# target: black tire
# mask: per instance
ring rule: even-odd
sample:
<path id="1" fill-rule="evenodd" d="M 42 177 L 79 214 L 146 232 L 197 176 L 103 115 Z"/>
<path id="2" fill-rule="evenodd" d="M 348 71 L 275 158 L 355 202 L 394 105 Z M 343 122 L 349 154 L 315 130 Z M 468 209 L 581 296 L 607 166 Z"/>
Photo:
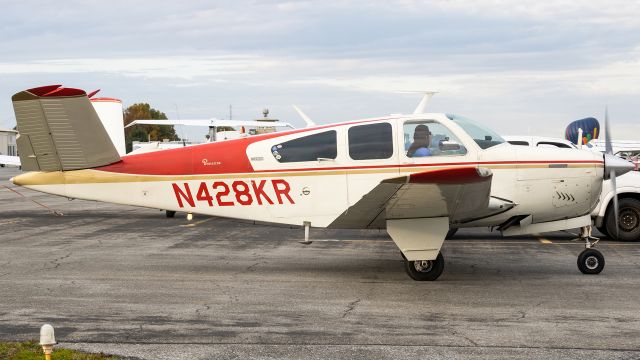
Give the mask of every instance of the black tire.
<path id="1" fill-rule="evenodd" d="M 458 230 L 458 228 L 450 228 L 445 237 L 446 240 L 453 238 L 453 237 L 456 233 Z"/>
<path id="2" fill-rule="evenodd" d="M 612 208 L 607 211 L 605 221 L 607 232 L 610 238 L 621 241 L 640 241 L 640 201 L 633 198 L 624 198 L 619 200 L 619 221 L 616 221 L 615 217 L 615 213 Z M 616 225 L 620 225 L 619 226 L 616 233 Z"/>
<path id="3" fill-rule="evenodd" d="M 440 252 L 435 260 L 421 261 L 405 261 L 405 269 L 407 273 L 413 280 L 420 281 L 433 281 L 437 279 L 442 273 L 444 269 L 444 258 Z"/>
<path id="4" fill-rule="evenodd" d="M 609 235 L 606 228 L 606 223 L 604 220 L 602 226 L 596 227 L 598 231 L 602 234 L 607 237 L 609 237 Z"/>
<path id="5" fill-rule="evenodd" d="M 584 274 L 599 274 L 603 270 L 605 265 L 605 261 L 604 257 L 601 252 L 595 249 L 586 249 L 578 256 L 577 263 L 578 267 L 580 271 Z"/>
<path id="6" fill-rule="evenodd" d="M 166 217 L 169 218 L 174 218 L 176 214 L 176 211 L 172 211 L 166 210 Z"/>

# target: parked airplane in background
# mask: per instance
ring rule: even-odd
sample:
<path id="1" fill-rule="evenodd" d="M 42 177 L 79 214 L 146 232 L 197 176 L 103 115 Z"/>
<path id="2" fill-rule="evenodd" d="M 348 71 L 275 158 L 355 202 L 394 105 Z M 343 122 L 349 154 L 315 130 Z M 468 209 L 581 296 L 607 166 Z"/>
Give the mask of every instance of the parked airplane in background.
<path id="1" fill-rule="evenodd" d="M 579 228 L 586 248 L 578 257 L 578 267 L 585 274 L 597 274 L 604 268 L 604 258 L 590 239 L 591 223 L 589 213 L 596 206 L 603 179 L 622 174 L 633 168 L 630 163 L 609 154 L 512 146 L 486 127 L 460 116 L 440 113 L 416 113 L 351 121 L 137 155 L 119 156 L 83 90 L 66 88 L 51 94 L 47 88 L 34 88 L 15 94 L 12 98 L 21 135 L 17 143 L 24 169 L 32 171 L 12 178 L 13 183 L 39 191 L 68 197 L 251 220 L 304 226 L 307 243 L 309 226 L 337 228 L 385 228 L 404 256 L 406 272 L 415 280 L 436 280 L 444 269 L 444 259 L 440 250 L 449 227 L 496 226 L 506 236 Z"/>

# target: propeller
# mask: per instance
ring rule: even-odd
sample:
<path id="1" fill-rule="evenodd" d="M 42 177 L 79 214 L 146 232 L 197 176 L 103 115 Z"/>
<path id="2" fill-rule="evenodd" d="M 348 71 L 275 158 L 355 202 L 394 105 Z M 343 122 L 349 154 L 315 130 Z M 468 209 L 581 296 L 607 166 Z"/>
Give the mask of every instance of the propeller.
<path id="1" fill-rule="evenodd" d="M 614 213 L 616 221 L 616 240 L 619 236 L 619 209 L 616 176 L 624 174 L 634 169 L 633 164 L 623 159 L 613 155 L 613 151 L 612 147 L 608 113 L 608 107 L 605 107 L 605 153 L 604 157 L 605 167 L 605 179 L 610 178 L 614 192 L 613 201 L 614 209 Z"/>
<path id="2" fill-rule="evenodd" d="M 616 176 L 615 171 L 613 168 L 609 170 L 609 177 L 611 181 L 614 192 L 613 200 L 614 208 L 614 213 L 616 221 L 616 240 L 619 236 L 619 210 L 617 189 Z M 605 153 L 609 155 L 613 156 L 613 152 L 612 148 L 610 128 L 608 113 L 608 105 L 605 108 Z"/>

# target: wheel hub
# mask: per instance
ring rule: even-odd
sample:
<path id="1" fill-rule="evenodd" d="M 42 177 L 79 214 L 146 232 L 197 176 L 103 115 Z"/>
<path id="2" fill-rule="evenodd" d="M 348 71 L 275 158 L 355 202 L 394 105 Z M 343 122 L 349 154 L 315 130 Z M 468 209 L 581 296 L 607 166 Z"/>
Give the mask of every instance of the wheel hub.
<path id="1" fill-rule="evenodd" d="M 588 269 L 593 270 L 597 268 L 599 264 L 598 258 L 592 255 L 588 257 L 585 260 L 585 265 Z"/>
<path id="2" fill-rule="evenodd" d="M 632 231 L 638 227 L 640 223 L 640 214 L 632 209 L 625 208 L 621 211 L 619 219 L 619 224 L 620 228 L 624 231 Z"/>
<path id="3" fill-rule="evenodd" d="M 414 266 L 417 272 L 428 272 L 432 270 L 433 266 L 433 261 L 429 260 L 419 260 L 414 262 Z"/>

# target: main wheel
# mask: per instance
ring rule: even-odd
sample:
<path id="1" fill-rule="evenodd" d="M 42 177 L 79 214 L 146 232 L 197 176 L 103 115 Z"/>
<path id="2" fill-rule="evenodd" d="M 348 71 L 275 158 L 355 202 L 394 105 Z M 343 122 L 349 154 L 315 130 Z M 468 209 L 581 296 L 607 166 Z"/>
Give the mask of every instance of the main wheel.
<path id="1" fill-rule="evenodd" d="M 176 211 L 172 211 L 166 210 L 166 217 L 169 218 L 174 218 L 176 214 Z"/>
<path id="2" fill-rule="evenodd" d="M 607 211 L 605 222 L 608 234 L 613 239 L 621 241 L 640 241 L 640 201 L 633 198 L 624 198 L 619 200 L 619 219 L 615 220 L 615 213 L 612 208 Z M 616 231 L 616 224 L 618 228 Z"/>
<path id="3" fill-rule="evenodd" d="M 437 279 L 442 273 L 444 269 L 444 260 L 443 256 L 440 252 L 435 260 L 423 260 L 411 261 L 405 260 L 405 269 L 408 275 L 413 279 L 417 281 L 433 281 Z"/>
<path id="4" fill-rule="evenodd" d="M 605 261 L 604 257 L 601 252 L 595 249 L 586 249 L 578 256 L 577 263 L 578 267 L 580 271 L 584 274 L 599 274 L 603 269 L 605 265 Z"/>

